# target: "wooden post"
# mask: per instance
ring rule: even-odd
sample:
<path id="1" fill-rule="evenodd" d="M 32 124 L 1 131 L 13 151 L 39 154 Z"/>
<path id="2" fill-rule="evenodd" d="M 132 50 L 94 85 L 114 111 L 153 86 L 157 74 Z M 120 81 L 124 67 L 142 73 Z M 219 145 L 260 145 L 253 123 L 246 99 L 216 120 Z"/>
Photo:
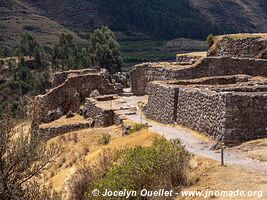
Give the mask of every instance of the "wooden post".
<path id="1" fill-rule="evenodd" d="M 222 143 L 221 146 L 221 166 L 224 166 L 224 143 Z"/>

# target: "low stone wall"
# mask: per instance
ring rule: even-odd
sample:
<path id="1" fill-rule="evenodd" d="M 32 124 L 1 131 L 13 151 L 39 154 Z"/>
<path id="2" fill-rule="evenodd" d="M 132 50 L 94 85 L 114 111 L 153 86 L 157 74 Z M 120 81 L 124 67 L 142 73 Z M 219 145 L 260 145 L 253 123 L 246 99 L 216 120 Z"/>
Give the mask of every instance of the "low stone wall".
<path id="1" fill-rule="evenodd" d="M 39 135 L 43 138 L 47 140 L 52 139 L 50 138 L 56 137 L 63 134 L 75 131 L 77 131 L 82 129 L 91 128 L 93 123 L 88 121 L 87 123 L 71 124 L 61 126 L 45 128 L 40 127 L 38 130 Z"/>
<path id="2" fill-rule="evenodd" d="M 96 104 L 96 100 L 92 98 L 88 98 L 85 103 L 84 106 L 82 115 L 86 118 L 91 118 L 93 121 L 94 127 L 107 127 L 115 124 L 116 118 L 117 118 L 114 113 L 114 110 L 110 109 L 105 109 L 97 106 Z"/>
<path id="3" fill-rule="evenodd" d="M 49 122 L 48 115 L 49 111 L 53 111 L 60 107 L 67 111 L 77 112 L 81 104 L 85 99 L 85 98 L 89 97 L 92 91 L 97 90 L 101 95 L 108 94 L 113 94 L 122 93 L 122 89 L 117 89 L 115 84 L 111 83 L 109 79 L 108 80 L 106 76 L 106 72 L 102 72 L 96 73 L 91 73 L 79 75 L 75 75 L 68 77 L 66 81 L 62 84 L 50 90 L 47 94 L 38 96 L 36 98 L 33 107 L 33 124 L 39 124 L 43 122 Z"/>
<path id="4" fill-rule="evenodd" d="M 136 95 L 142 95 L 146 94 L 145 90 L 148 83 L 152 81 L 163 80 L 176 80 L 198 78 L 205 77 L 218 76 L 222 76 L 240 74 L 244 74 L 254 76 L 263 76 L 267 77 L 267 60 L 263 59 L 251 59 L 241 58 L 219 57 L 208 57 L 204 58 L 193 65 L 180 65 L 176 63 L 146 63 L 134 66 L 131 72 L 131 86 L 132 92 Z"/>
<path id="5" fill-rule="evenodd" d="M 74 70 L 65 71 L 61 72 L 57 72 L 53 75 L 52 86 L 52 87 L 56 87 L 62 84 L 66 81 L 68 77 L 75 75 L 79 75 L 91 73 L 98 73 L 102 70 L 101 69 L 93 68 L 91 69 Z"/>
<path id="6" fill-rule="evenodd" d="M 252 35 L 247 35 L 242 34 L 238 35 L 231 35 L 219 36 L 215 37 L 215 41 L 214 45 L 210 48 L 207 55 L 210 56 L 225 56 L 229 57 L 250 58 L 257 58 L 266 59 L 267 57 L 267 39 L 260 36 L 256 34 Z"/>

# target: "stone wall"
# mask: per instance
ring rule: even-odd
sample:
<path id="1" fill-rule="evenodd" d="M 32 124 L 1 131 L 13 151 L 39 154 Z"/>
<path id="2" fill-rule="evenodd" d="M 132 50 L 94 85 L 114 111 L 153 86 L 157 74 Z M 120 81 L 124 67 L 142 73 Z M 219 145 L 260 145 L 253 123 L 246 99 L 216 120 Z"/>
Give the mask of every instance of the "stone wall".
<path id="1" fill-rule="evenodd" d="M 88 98 L 85 103 L 84 106 L 83 113 L 82 113 L 85 118 L 91 118 L 93 121 L 94 127 L 107 127 L 115 124 L 115 118 L 118 116 L 115 116 L 114 111 L 115 110 L 102 108 L 96 105 L 96 100 L 92 98 Z"/>
<path id="2" fill-rule="evenodd" d="M 219 76 L 231 75 L 240 74 L 245 74 L 253 76 L 263 76 L 267 77 L 267 60 L 263 59 L 232 58 L 228 57 L 208 57 L 204 58 L 193 65 L 180 65 L 176 63 L 146 63 L 134 66 L 131 72 L 131 84 L 132 92 L 136 95 L 144 95 L 147 84 L 152 81 L 163 80 L 176 80 L 198 78 L 204 77 Z"/>
<path id="3" fill-rule="evenodd" d="M 85 99 L 85 98 L 89 97 L 92 91 L 97 90 L 101 95 L 106 94 L 111 94 L 122 93 L 122 90 L 116 88 L 115 84 L 111 83 L 109 79 L 108 80 L 106 76 L 106 72 L 102 72 L 96 73 L 90 73 L 79 75 L 73 75 L 68 77 L 66 81 L 62 84 L 50 90 L 47 94 L 38 96 L 36 98 L 33 107 L 33 124 L 39 124 L 43 122 L 49 122 L 47 114 L 51 111 L 61 107 L 66 111 L 77 112 L 81 104 Z"/>
<path id="4" fill-rule="evenodd" d="M 237 144 L 246 141 L 254 139 L 266 138 L 267 136 L 267 90 L 264 92 L 242 92 L 230 93 L 227 103 L 227 109 L 225 125 L 226 128 L 225 133 L 225 142 L 228 144 Z"/>
<path id="5" fill-rule="evenodd" d="M 224 134 L 225 128 L 225 123 L 224 125 L 226 109 L 225 95 L 208 90 L 203 90 L 195 88 L 182 88 L 182 86 L 179 90 L 179 98 L 177 104 L 177 123 L 193 129 L 200 132 L 211 136 L 220 138 Z"/>
<path id="6" fill-rule="evenodd" d="M 144 109 L 145 115 L 149 118 L 159 122 L 170 124 L 175 122 L 176 120 L 176 113 L 174 108 L 177 106 L 177 102 L 178 88 L 176 88 L 170 85 L 158 83 L 159 82 L 151 82 L 150 84 L 149 82 L 147 89 L 147 93 L 149 94 L 149 98 L 148 102 L 149 102 L 145 107 Z"/>
<path id="7" fill-rule="evenodd" d="M 80 75 L 90 73 L 98 73 L 103 69 L 94 68 L 90 69 L 74 70 L 65 71 L 61 72 L 57 72 L 53 75 L 52 86 L 52 87 L 56 87 L 62 84 L 66 81 L 69 76 L 78 75 Z"/>
<path id="8" fill-rule="evenodd" d="M 43 139 L 48 140 L 54 137 L 56 137 L 63 134 L 71 132 L 76 131 L 83 129 L 90 128 L 92 127 L 92 123 L 88 121 L 87 123 L 71 124 L 55 127 L 44 128 L 40 127 L 38 130 L 38 133 Z"/>
<path id="9" fill-rule="evenodd" d="M 177 123 L 206 134 L 212 136 L 218 140 L 223 140 L 228 145 L 236 145 L 249 140 L 267 137 L 267 85 L 258 85 L 250 86 L 254 83 L 249 81 L 241 84 L 232 82 L 232 79 L 226 79 L 230 82 L 228 86 L 226 81 L 223 85 L 190 85 L 190 83 L 198 82 L 195 80 L 184 81 L 187 85 L 181 82 L 168 81 L 162 82 L 158 81 L 149 83 L 147 89 L 149 96 L 148 102 L 145 108 L 145 115 L 149 118 L 164 123 Z M 207 79 L 213 79 L 212 83 L 223 78 L 208 78 L 197 81 L 207 83 Z"/>
<path id="10" fill-rule="evenodd" d="M 266 59 L 267 57 L 267 39 L 259 36 L 257 35 L 250 35 L 246 36 L 241 34 L 242 35 L 233 35 L 219 36 L 215 37 L 215 41 L 214 45 L 210 48 L 208 52 L 208 56 L 225 56 L 229 57 L 250 58 L 259 58 Z"/>

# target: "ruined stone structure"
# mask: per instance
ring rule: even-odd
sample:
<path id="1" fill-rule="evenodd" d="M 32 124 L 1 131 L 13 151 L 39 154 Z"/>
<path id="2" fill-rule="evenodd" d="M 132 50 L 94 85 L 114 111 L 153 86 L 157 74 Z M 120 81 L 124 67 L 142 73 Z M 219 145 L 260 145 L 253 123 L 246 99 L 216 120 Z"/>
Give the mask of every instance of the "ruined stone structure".
<path id="1" fill-rule="evenodd" d="M 131 73 L 131 84 L 132 92 L 136 95 L 144 95 L 147 84 L 152 81 L 161 80 L 176 80 L 197 78 L 215 76 L 219 76 L 241 74 L 245 74 L 253 76 L 267 76 L 267 59 L 256 59 L 242 58 L 220 57 L 206 57 L 192 65 L 182 65 L 179 63 L 147 63 L 136 65 L 133 69 Z"/>
<path id="2" fill-rule="evenodd" d="M 97 100 L 96 100 L 92 98 L 87 98 L 84 104 L 84 106 L 81 112 L 81 113 L 85 118 L 89 118 L 93 120 L 94 124 L 94 127 L 105 127 L 110 126 L 115 124 L 115 114 L 113 109 L 104 108 L 96 105 Z"/>
<path id="3" fill-rule="evenodd" d="M 54 85 L 61 84 L 52 89 L 46 94 L 44 95 L 37 96 L 33 107 L 33 124 L 39 124 L 43 122 L 49 122 L 49 112 L 56 110 L 60 107 L 65 111 L 65 115 L 69 111 L 76 112 L 79 110 L 80 106 L 85 99 L 90 96 L 90 93 L 96 89 L 101 95 L 106 94 L 115 94 L 122 93 L 122 87 L 117 87 L 118 85 L 112 82 L 108 73 L 106 70 L 101 69 L 96 71 L 92 70 L 82 70 L 78 72 L 73 73 L 73 71 L 67 72 L 62 73 L 55 76 Z M 64 81 L 62 84 L 59 83 Z"/>
<path id="4" fill-rule="evenodd" d="M 140 95 L 149 94 L 149 99 L 145 108 L 145 114 L 147 117 L 160 122 L 170 124 L 177 123 L 222 140 L 228 145 L 236 145 L 248 140 L 267 137 L 267 75 L 267 59 L 266 52 L 267 36 L 251 35 L 244 37 L 244 35 L 229 35 L 216 37 L 214 38 L 215 43 L 209 50 L 207 57 L 201 58 L 193 64 L 188 61 L 179 58 L 176 63 L 146 63 L 134 66 L 131 75 L 131 84 L 132 92 L 136 95 Z M 258 79 L 254 77 L 263 77 Z"/>
<path id="5" fill-rule="evenodd" d="M 157 81 L 149 83 L 147 90 L 149 97 L 148 103 L 145 108 L 145 115 L 150 118 L 160 122 L 170 124 L 177 123 L 214 137 L 220 140 L 222 139 L 228 145 L 235 145 L 251 139 L 267 137 L 267 106 L 267 85 L 261 82 L 252 81 L 252 77 L 246 76 L 232 76 L 228 77 L 214 77 L 194 80 L 182 81 Z"/>
<path id="6" fill-rule="evenodd" d="M 208 56 L 221 56 L 232 57 L 247 58 L 251 58 L 266 59 L 267 57 L 267 35 L 251 34 L 252 35 L 243 34 L 239 34 L 237 35 L 226 35 L 215 37 L 215 44 L 210 48 L 208 52 Z"/>
<path id="7" fill-rule="evenodd" d="M 185 64 L 193 64 L 199 60 L 200 59 L 204 57 L 206 57 L 206 52 L 192 52 L 194 53 L 182 54 L 177 54 L 176 57 L 176 62 L 182 63 Z"/>
<path id="8" fill-rule="evenodd" d="M 52 85 L 52 87 L 56 87 L 64 83 L 68 77 L 76 75 L 80 75 L 88 73 L 97 73 L 101 72 L 101 69 L 97 68 L 89 68 L 91 69 L 76 70 L 72 70 L 60 72 L 56 72 L 53 76 Z"/>

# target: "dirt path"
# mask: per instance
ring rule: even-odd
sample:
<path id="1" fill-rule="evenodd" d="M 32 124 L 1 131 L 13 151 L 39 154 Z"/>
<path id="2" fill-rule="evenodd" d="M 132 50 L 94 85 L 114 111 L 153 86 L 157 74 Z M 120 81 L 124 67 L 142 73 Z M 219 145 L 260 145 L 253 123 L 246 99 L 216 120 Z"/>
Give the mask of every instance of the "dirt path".
<path id="1" fill-rule="evenodd" d="M 143 123 L 147 123 L 150 127 L 151 131 L 158 133 L 169 139 L 180 139 L 186 147 L 188 151 L 194 154 L 212 159 L 220 162 L 221 158 L 220 152 L 216 151 L 210 150 L 211 144 L 194 136 L 190 130 L 183 128 L 172 127 L 167 125 L 161 124 L 143 119 Z M 248 158 L 228 148 L 229 149 L 225 149 L 225 153 L 224 155 L 226 164 L 233 164 L 242 166 L 246 168 L 251 171 L 256 171 L 261 173 L 267 176 L 267 162 L 262 162 Z M 133 121 L 140 123 L 140 119 L 141 119 L 140 115 L 132 115 L 127 117 Z"/>
<path id="2" fill-rule="evenodd" d="M 216 151 L 210 149 L 212 144 L 195 136 L 191 130 L 185 128 L 173 127 L 169 125 L 161 124 L 154 122 L 150 120 L 148 121 L 142 116 L 142 123 L 146 123 L 150 126 L 150 130 L 162 135 L 169 139 L 180 139 L 186 147 L 188 151 L 194 154 L 212 159 L 220 162 L 221 158 L 220 152 Z M 241 166 L 252 172 L 256 172 L 267 176 L 267 162 L 263 162 L 256 160 L 254 160 L 244 156 L 230 148 L 227 148 L 224 155 L 225 159 L 225 164 L 227 165 L 232 164 Z M 143 101 L 146 99 L 143 97 L 130 96 L 132 97 L 122 97 L 125 102 L 122 104 L 129 106 L 136 106 L 139 101 Z M 137 114 L 127 116 L 127 118 L 138 123 L 141 123 L 141 115 L 138 110 Z"/>

